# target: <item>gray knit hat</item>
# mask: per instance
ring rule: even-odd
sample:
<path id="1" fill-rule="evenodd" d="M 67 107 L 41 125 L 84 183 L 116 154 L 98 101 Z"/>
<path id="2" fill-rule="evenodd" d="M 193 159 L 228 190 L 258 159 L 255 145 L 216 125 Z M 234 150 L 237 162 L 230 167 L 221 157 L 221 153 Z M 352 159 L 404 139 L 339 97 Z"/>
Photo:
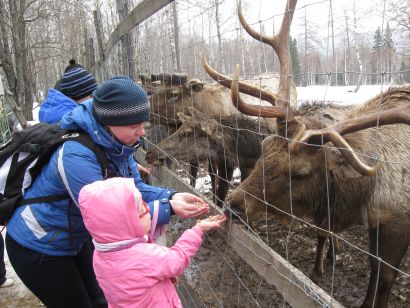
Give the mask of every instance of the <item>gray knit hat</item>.
<path id="1" fill-rule="evenodd" d="M 137 84 L 131 79 L 125 76 L 116 76 L 102 83 L 93 93 L 93 109 L 96 120 L 103 125 L 120 126 L 124 126 L 141 123 L 145 121 L 149 121 L 150 111 L 150 107 L 148 97 L 144 89 Z"/>
<path id="2" fill-rule="evenodd" d="M 66 71 L 63 76 L 61 80 L 60 87 L 62 93 L 76 101 L 81 99 L 92 94 L 93 91 L 97 88 L 97 84 L 95 79 L 93 75 L 82 67 L 73 67 Z"/>

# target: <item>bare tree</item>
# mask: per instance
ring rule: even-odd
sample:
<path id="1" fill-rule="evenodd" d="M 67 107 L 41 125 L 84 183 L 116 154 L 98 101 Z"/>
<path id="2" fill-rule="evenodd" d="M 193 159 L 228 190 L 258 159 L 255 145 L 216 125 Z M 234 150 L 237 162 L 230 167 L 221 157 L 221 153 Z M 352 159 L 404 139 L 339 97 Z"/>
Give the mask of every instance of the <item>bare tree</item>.
<path id="1" fill-rule="evenodd" d="M 363 74 L 363 64 L 360 51 L 358 40 L 358 31 L 357 26 L 356 11 L 356 7 L 354 4 L 353 8 L 354 22 L 354 39 L 356 54 L 359 65 L 359 77 L 356 83 L 356 87 L 354 90 L 355 93 L 359 91 L 362 82 Z"/>
<path id="2" fill-rule="evenodd" d="M 132 31 L 130 31 L 121 37 L 121 48 L 122 54 L 121 58 L 122 62 L 122 68 L 123 74 L 128 76 L 133 79 L 136 77 L 135 72 L 134 60 L 135 54 L 135 48 L 133 44 L 133 35 Z M 116 0 L 117 9 L 120 22 L 128 15 L 129 11 L 129 0 Z"/>
<path id="3" fill-rule="evenodd" d="M 221 31 L 220 18 L 219 7 L 220 5 L 219 0 L 215 0 L 215 15 L 216 27 L 218 42 L 218 62 L 217 60 L 218 69 L 225 71 L 225 61 L 223 56 L 222 47 L 222 40 Z"/>

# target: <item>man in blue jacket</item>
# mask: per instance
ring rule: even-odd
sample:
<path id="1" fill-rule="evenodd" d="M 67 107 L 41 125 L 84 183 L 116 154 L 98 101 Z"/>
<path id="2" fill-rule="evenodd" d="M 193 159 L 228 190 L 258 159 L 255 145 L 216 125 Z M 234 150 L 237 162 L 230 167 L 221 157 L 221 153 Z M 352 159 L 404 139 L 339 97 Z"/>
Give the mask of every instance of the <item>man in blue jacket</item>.
<path id="1" fill-rule="evenodd" d="M 96 81 L 93 75 L 72 59 L 69 66 L 66 67 L 64 74 L 60 80 L 57 83 L 56 87 L 49 90 L 46 98 L 41 105 L 39 111 L 39 121 L 49 123 L 51 124 L 59 122 L 64 115 L 74 109 L 77 105 L 90 98 L 92 93 L 97 87 Z"/>
<path id="2" fill-rule="evenodd" d="M 48 307 L 98 307 L 98 288 L 92 268 L 92 256 L 90 251 L 83 251 L 89 235 L 84 225 L 78 205 L 78 193 L 84 185 L 103 179 L 100 165 L 94 153 L 86 147 L 74 141 L 67 141 L 56 151 L 24 195 L 24 198 L 29 198 L 68 193 L 72 199 L 55 202 L 33 204 L 17 208 L 7 227 L 6 245 L 10 261 L 19 277 L 32 292 Z M 141 144 L 139 138 L 145 134 L 144 122 L 149 120 L 150 107 L 147 95 L 143 89 L 127 77 L 115 77 L 100 85 L 93 94 L 93 98 L 84 102 L 62 118 L 61 127 L 65 129 L 86 131 L 95 143 L 102 147 L 111 163 L 112 170 L 116 170 L 120 177 L 132 177 L 144 200 L 148 203 L 151 215 L 158 215 L 157 226 L 168 224 L 173 213 L 184 218 L 200 216 L 209 212 L 209 206 L 200 198 L 188 193 L 177 193 L 173 190 L 151 186 L 142 182 L 133 154 Z M 197 203 L 205 204 L 198 208 Z"/>

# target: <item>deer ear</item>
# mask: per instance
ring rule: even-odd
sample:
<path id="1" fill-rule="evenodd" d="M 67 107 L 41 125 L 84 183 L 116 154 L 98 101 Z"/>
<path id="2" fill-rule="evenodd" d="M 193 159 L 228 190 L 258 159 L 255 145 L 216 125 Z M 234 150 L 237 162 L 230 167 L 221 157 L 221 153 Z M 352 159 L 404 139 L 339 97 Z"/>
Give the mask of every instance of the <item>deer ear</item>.
<path id="1" fill-rule="evenodd" d="M 196 92 L 198 92 L 202 90 L 204 84 L 198 79 L 192 79 L 185 83 L 185 87 L 189 90 Z"/>
<path id="2" fill-rule="evenodd" d="M 188 109 L 189 113 L 191 114 L 193 119 L 200 123 L 208 121 L 208 120 L 204 113 L 203 113 L 199 111 L 194 107 L 193 106 L 189 106 Z"/>
<path id="3" fill-rule="evenodd" d="M 201 128 L 201 129 L 209 135 L 215 138 L 221 139 L 222 138 L 222 134 L 220 129 L 220 125 L 216 120 L 212 119 L 208 119 L 208 120 L 200 122 Z"/>

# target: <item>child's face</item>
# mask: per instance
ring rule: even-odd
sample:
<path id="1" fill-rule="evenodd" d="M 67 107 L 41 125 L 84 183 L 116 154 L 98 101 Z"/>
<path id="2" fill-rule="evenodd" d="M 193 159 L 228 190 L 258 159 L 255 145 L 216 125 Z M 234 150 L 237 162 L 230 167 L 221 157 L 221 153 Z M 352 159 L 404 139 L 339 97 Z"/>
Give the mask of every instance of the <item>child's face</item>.
<path id="1" fill-rule="evenodd" d="M 145 234 L 147 234 L 150 232 L 151 228 L 151 220 L 150 216 L 149 209 L 148 205 L 143 201 L 142 202 L 138 209 L 138 213 L 140 220 L 141 224 L 143 227 Z"/>

